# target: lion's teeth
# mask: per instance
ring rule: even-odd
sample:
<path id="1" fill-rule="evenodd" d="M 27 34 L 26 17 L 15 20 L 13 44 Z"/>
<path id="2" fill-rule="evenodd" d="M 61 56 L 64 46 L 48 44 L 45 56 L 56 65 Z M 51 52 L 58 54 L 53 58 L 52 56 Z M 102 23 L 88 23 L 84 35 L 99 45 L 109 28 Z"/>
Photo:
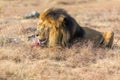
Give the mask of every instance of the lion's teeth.
<path id="1" fill-rule="evenodd" d="M 43 40 L 45 41 L 43 41 L 39 42 L 43 44 L 46 43 L 47 40 Z"/>

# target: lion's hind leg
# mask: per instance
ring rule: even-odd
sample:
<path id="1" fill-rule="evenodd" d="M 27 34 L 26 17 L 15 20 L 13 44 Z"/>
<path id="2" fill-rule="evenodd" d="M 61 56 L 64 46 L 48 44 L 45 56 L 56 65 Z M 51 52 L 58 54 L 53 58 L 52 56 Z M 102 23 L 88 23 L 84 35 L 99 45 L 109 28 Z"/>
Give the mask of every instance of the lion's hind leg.
<path id="1" fill-rule="evenodd" d="M 103 45 L 109 48 L 111 48 L 113 44 L 114 36 L 114 32 L 113 31 L 109 31 L 104 33 L 103 34 L 103 39 L 104 37 Z"/>

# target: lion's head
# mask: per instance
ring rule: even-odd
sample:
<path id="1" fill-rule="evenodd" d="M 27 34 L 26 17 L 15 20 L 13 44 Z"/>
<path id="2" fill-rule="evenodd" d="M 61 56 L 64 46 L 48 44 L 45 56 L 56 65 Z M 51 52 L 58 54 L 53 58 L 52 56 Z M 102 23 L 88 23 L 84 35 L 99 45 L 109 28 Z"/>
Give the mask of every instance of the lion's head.
<path id="1" fill-rule="evenodd" d="M 58 46 L 56 45 L 61 46 L 66 46 L 68 43 L 70 39 L 70 37 L 71 35 L 69 30 L 68 30 L 70 26 L 67 28 L 66 26 L 68 23 L 67 24 L 65 19 L 69 17 L 69 15 L 62 9 L 58 9 L 50 8 L 52 9 L 48 9 L 42 12 L 39 18 L 39 20 L 37 28 L 36 35 L 40 45 L 49 46 L 49 47 L 52 46 Z M 71 22 L 73 23 L 72 20 Z"/>

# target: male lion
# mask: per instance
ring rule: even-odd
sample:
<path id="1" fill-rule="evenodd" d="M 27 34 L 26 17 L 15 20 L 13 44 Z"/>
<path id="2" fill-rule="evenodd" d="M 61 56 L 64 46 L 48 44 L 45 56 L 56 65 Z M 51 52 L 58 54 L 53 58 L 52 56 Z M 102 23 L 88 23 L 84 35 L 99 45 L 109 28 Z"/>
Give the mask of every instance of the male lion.
<path id="1" fill-rule="evenodd" d="M 114 33 L 113 32 L 109 32 L 103 33 L 97 31 L 86 27 L 82 27 L 78 24 L 74 18 L 69 15 L 66 11 L 62 9 L 61 9 L 52 8 L 48 9 L 42 12 L 39 18 L 39 20 L 36 33 L 37 40 L 34 42 L 36 43 L 40 45 L 40 46 L 44 46 L 51 47 L 60 46 L 64 47 L 69 45 L 73 41 L 77 38 L 79 38 L 83 40 L 86 39 L 84 40 L 89 40 L 94 41 L 97 46 L 100 45 L 102 45 L 106 47 L 111 47 L 113 42 Z"/>

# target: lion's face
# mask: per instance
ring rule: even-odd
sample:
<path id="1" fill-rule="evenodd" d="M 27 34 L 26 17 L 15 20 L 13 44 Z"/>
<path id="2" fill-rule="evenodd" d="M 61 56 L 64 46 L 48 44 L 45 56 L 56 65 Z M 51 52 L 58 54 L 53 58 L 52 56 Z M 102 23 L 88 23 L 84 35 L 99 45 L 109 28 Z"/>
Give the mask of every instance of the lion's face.
<path id="1" fill-rule="evenodd" d="M 49 36 L 49 31 L 51 26 L 47 20 L 43 20 L 41 18 L 38 23 L 36 34 L 36 36 L 40 45 L 45 45 L 43 46 L 47 45 Z"/>

